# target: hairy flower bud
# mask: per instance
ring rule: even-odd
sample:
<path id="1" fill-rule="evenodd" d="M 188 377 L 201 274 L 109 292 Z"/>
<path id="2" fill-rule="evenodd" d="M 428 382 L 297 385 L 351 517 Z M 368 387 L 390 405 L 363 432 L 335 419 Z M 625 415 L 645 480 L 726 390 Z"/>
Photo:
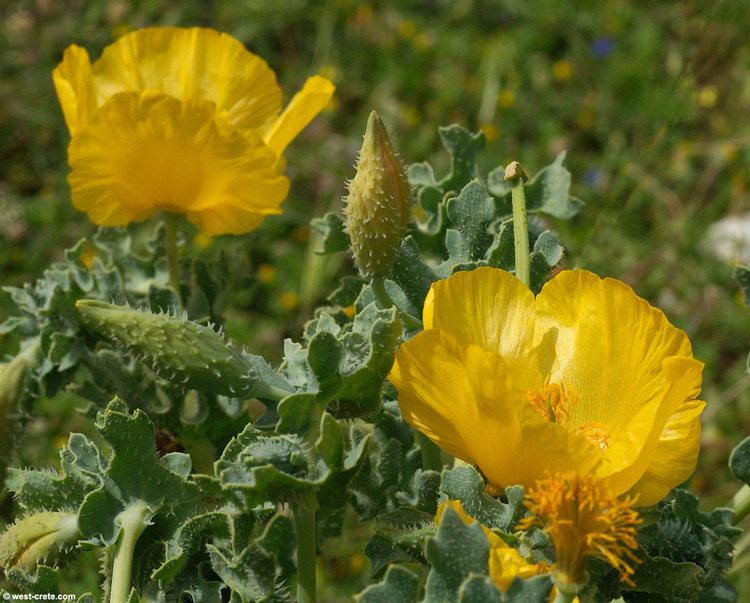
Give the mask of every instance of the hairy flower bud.
<path id="1" fill-rule="evenodd" d="M 35 569 L 37 565 L 56 555 L 69 546 L 75 543 L 79 535 L 77 514 L 68 512 L 40 512 L 25 518 L 10 526 L 0 538 L 0 566 L 5 568 L 14 567 L 30 571 Z"/>
<path id="2" fill-rule="evenodd" d="M 384 124 L 374 110 L 370 115 L 356 167 L 356 174 L 349 184 L 349 192 L 345 200 L 346 228 L 351 240 L 351 245 L 359 272 L 365 277 L 384 276 L 390 270 L 400 246 L 410 219 L 410 190 L 405 171 L 393 148 Z"/>

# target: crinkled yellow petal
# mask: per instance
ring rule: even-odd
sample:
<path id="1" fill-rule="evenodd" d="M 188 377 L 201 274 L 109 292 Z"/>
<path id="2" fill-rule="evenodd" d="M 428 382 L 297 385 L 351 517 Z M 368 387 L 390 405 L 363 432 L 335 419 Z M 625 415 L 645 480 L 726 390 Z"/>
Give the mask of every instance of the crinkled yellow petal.
<path id="1" fill-rule="evenodd" d="M 333 95 L 335 87 L 331 81 L 320 76 L 313 76 L 308 78 L 303 87 L 291 100 L 283 112 L 271 126 L 264 137 L 265 142 L 279 157 L 289 144 L 313 119 L 328 103 Z"/>
<path id="2" fill-rule="evenodd" d="M 517 576 L 524 579 L 548 572 L 550 568 L 546 563 L 533 564 L 526 561 L 517 550 L 509 545 L 500 537 L 487 527 L 480 524 L 482 530 L 488 539 L 490 547 L 489 556 L 489 574 L 493 581 L 502 591 L 506 591 Z M 435 520 L 436 526 L 440 524 L 446 508 L 450 508 L 459 515 L 460 519 L 467 525 L 471 525 L 477 521 L 465 512 L 460 501 L 456 500 L 448 500 L 440 503 L 436 513 Z"/>
<path id="3" fill-rule="evenodd" d="M 614 433 L 623 428 L 640 407 L 661 396 L 664 385 L 661 380 L 662 360 L 672 356 L 692 357 L 690 343 L 685 333 L 672 326 L 662 312 L 637 296 L 630 287 L 614 279 L 602 279 L 586 270 L 562 271 L 544 286 L 536 301 L 535 341 L 540 347 L 541 364 L 551 367 L 551 381 L 571 384 L 580 396 L 580 402 L 571 409 L 574 422 L 581 424 L 596 422 L 608 425 Z"/>
<path id="4" fill-rule="evenodd" d="M 700 449 L 701 424 L 700 415 L 706 406 L 704 401 L 692 400 L 684 403 L 668 420 L 655 448 L 647 470 L 628 494 L 638 495 L 638 505 L 652 505 L 663 499 L 673 487 L 686 481 L 695 470 Z"/>
<path id="5" fill-rule="evenodd" d="M 524 392 L 514 386 L 509 368 L 501 356 L 474 345 L 462 345 L 453 334 L 440 330 L 428 330 L 419 334 L 401 346 L 397 352 L 394 366 L 389 377 L 398 391 L 398 398 L 403 418 L 450 454 L 478 466 L 492 484 L 501 488 L 516 484 L 531 485 L 548 471 L 578 471 L 583 473 L 593 470 L 601 458 L 601 451 L 582 436 L 567 432 L 561 425 L 547 421 L 529 403 Z"/>
<path id="6" fill-rule="evenodd" d="M 201 99 L 215 103 L 218 112 L 224 115 L 235 127 L 243 130 L 262 128 L 279 113 L 281 105 L 281 92 L 274 73 L 264 60 L 247 50 L 242 43 L 231 36 L 211 29 L 195 28 L 157 27 L 136 30 L 123 36 L 104 50 L 101 57 L 92 67 L 98 106 L 103 104 L 111 95 L 127 91 L 154 91 L 164 93 L 184 101 Z"/>
<path id="7" fill-rule="evenodd" d="M 75 45 L 71 45 L 64 51 L 63 60 L 53 72 L 53 81 L 63 112 L 66 124 L 72 136 L 86 123 L 96 107 L 96 101 L 92 78 L 90 59 L 86 50 Z"/>
<path id="8" fill-rule="evenodd" d="M 521 281 L 506 271 L 490 268 L 479 268 L 473 271 L 457 272 L 447 279 L 434 282 L 424 304 L 423 314 L 424 328 L 445 330 L 451 333 L 463 344 L 474 344 L 501 355 L 510 367 L 517 386 L 526 389 L 539 385 L 541 379 L 532 356 L 534 329 L 534 295 Z"/>
<path id="9" fill-rule="evenodd" d="M 157 210 L 183 213 L 207 234 L 243 233 L 253 229 L 265 215 L 280 213 L 279 206 L 288 192 L 288 180 L 276 172 L 276 157 L 257 136 L 243 135 L 216 116 L 213 103 L 206 101 L 180 101 L 165 94 L 126 92 L 112 97 L 94 113 L 89 122 L 72 140 L 69 149 L 71 172 L 69 177 L 74 205 L 87 213 L 92 221 L 100 225 L 117 226 L 144 219 Z"/>
<path id="10" fill-rule="evenodd" d="M 693 358 L 672 357 L 663 360 L 660 378 L 663 390 L 661 394 L 641 405 L 633 414 L 624 426 L 614 431 L 597 474 L 614 494 L 618 495 L 626 492 L 648 473 L 654 488 L 653 480 L 659 480 L 658 474 L 648 471 L 654 466 L 659 467 L 661 462 L 656 455 L 658 444 L 671 418 L 696 395 L 696 384 L 700 384 L 703 364 Z M 665 493 L 685 480 L 678 471 L 666 473 L 659 485 Z M 643 500 L 639 500 L 638 505 L 650 504 Z M 699 444 L 693 439 L 692 446 Z M 679 421 L 679 417 L 675 417 L 674 421 Z"/>

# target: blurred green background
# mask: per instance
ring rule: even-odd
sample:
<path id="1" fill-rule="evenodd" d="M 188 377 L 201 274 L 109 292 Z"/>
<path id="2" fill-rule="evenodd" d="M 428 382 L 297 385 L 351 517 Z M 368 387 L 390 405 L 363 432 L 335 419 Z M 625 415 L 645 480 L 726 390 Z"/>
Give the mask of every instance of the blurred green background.
<path id="1" fill-rule="evenodd" d="M 428 160 L 438 167 L 446 162 L 436 127 L 454 122 L 484 131 L 489 142 L 481 160 L 486 171 L 517 158 L 533 173 L 567 148 L 574 194 L 587 202 L 584 211 L 571 222 L 555 224 L 568 250 L 567 267 L 584 267 L 628 282 L 689 334 L 697 357 L 706 363 L 703 452 L 693 486 L 708 506 L 727 502 L 737 487 L 726 467 L 728 452 L 750 429 L 750 379 L 744 367 L 750 342 L 750 309 L 740 300 L 731 265 L 743 255 L 738 246 L 723 252 L 706 236 L 713 222 L 750 213 L 750 11 L 745 1 L 678 0 L 674 2 L 521 0 L 383 0 L 378 2 L 281 0 L 7 0 L 0 4 L 0 277 L 2 284 L 17 284 L 34 278 L 69 245 L 95 230 L 70 204 L 66 178 L 67 131 L 52 88 L 51 73 L 69 43 L 83 45 L 95 59 L 104 46 L 131 29 L 152 25 L 206 25 L 232 34 L 271 64 L 288 99 L 311 73 L 322 73 L 338 85 L 335 100 L 289 148 L 287 173 L 293 184 L 283 217 L 269 219 L 250 237 L 221 237 L 195 254 L 229 248 L 246 262 L 247 285 L 233 297 L 226 313 L 229 334 L 277 361 L 282 337 L 297 336 L 313 308 L 335 287 L 336 275 L 353 271 L 349 259 L 323 260 L 315 256 L 308 220 L 340 205 L 370 109 L 377 109 L 390 129 L 405 163 Z M 325 581 L 355 581 L 366 572 L 360 542 L 327 552 Z M 47 416 L 29 427 L 48 442 L 65 435 L 77 420 L 48 403 Z M 54 463 L 54 449 L 39 454 Z"/>

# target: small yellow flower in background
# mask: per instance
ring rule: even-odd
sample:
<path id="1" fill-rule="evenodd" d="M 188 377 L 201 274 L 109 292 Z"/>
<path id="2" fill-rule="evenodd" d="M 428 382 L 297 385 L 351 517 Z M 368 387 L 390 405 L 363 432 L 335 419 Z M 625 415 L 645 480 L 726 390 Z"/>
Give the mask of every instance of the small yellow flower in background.
<path id="1" fill-rule="evenodd" d="M 496 125 L 491 123 L 488 123 L 481 126 L 480 129 L 484 134 L 488 142 L 496 141 L 499 135 L 499 131 Z"/>
<path id="2" fill-rule="evenodd" d="M 583 130 L 588 130 L 592 129 L 596 122 L 596 116 L 594 112 L 588 109 L 584 109 L 577 115 L 576 120 L 579 127 Z"/>
<path id="3" fill-rule="evenodd" d="M 425 50 L 429 48 L 433 45 L 433 38 L 428 32 L 422 31 L 415 34 L 412 39 L 413 46 L 418 50 L 421 51 Z"/>
<path id="4" fill-rule="evenodd" d="M 513 91 L 509 89 L 502 89 L 498 94 L 497 103 L 499 107 L 504 108 L 508 108 L 512 107 L 515 103 L 515 95 Z"/>
<path id="5" fill-rule="evenodd" d="M 602 483 L 597 478 L 558 474 L 544 478 L 527 490 L 525 503 L 532 515 L 521 521 L 520 528 L 525 529 L 537 524 L 550 536 L 555 546 L 556 562 L 553 575 L 559 588 L 582 586 L 587 582 L 586 563 L 589 558 L 600 558 L 619 571 L 621 581 L 633 586 L 634 565 L 640 562 L 635 553 L 637 549 L 636 530 L 641 521 L 636 511 L 632 508 L 636 501 L 632 498 L 618 499 L 609 494 Z"/>
<path id="6" fill-rule="evenodd" d="M 288 193 L 289 181 L 283 174 L 285 146 L 327 105 L 335 89 L 329 80 L 313 75 L 281 112 L 281 92 L 274 73 L 262 59 L 248 51 L 237 39 L 210 29 L 161 27 L 143 29 L 126 34 L 107 47 L 93 66 L 85 49 L 72 45 L 66 49 L 62 62 L 53 72 L 54 83 L 72 139 L 68 151 L 73 205 L 85 212 L 94 223 L 105 226 L 120 226 L 144 220 L 158 210 L 184 214 L 206 234 L 239 234 L 252 230 L 268 215 L 281 213 L 280 205 Z"/>
<path id="7" fill-rule="evenodd" d="M 298 307 L 299 303 L 299 297 L 296 292 L 291 291 L 287 291 L 280 294 L 279 302 L 283 310 L 289 312 L 293 310 Z"/>
<path id="8" fill-rule="evenodd" d="M 698 94 L 698 102 L 701 107 L 709 109 L 714 107 L 718 100 L 718 91 L 716 87 L 711 85 L 701 88 Z"/>
<path id="9" fill-rule="evenodd" d="M 406 105 L 402 107 L 402 113 L 403 119 L 405 124 L 409 126 L 415 126 L 419 124 L 421 120 L 422 116 L 417 108 L 411 105 Z"/>
<path id="10" fill-rule="evenodd" d="M 573 72 L 573 68 L 570 62 L 566 60 L 561 60 L 554 63 L 552 67 L 552 74 L 555 80 L 562 82 L 570 79 Z"/>
<path id="11" fill-rule="evenodd" d="M 402 19 L 398 24 L 398 35 L 404 39 L 410 39 L 415 35 L 416 31 L 416 26 L 411 20 L 407 19 Z"/>
<path id="12" fill-rule="evenodd" d="M 506 591 L 516 577 L 526 579 L 541 574 L 549 572 L 551 568 L 545 562 L 535 563 L 528 563 L 515 548 L 509 545 L 499 536 L 486 526 L 479 524 L 488 540 L 490 545 L 489 562 L 489 574 L 493 581 L 502 591 Z M 450 500 L 440 503 L 435 518 L 435 523 L 439 526 L 446 508 L 450 508 L 457 513 L 463 522 L 469 526 L 477 521 L 467 514 L 458 500 Z"/>
<path id="13" fill-rule="evenodd" d="M 274 267 L 270 264 L 264 263 L 259 266 L 256 274 L 259 281 L 264 284 L 268 284 L 273 282 L 276 276 L 276 271 Z"/>
<path id="14" fill-rule="evenodd" d="M 613 494 L 639 494 L 639 505 L 653 505 L 693 473 L 700 445 L 700 415 L 706 404 L 696 399 L 701 387 L 702 364 L 693 358 L 688 337 L 670 324 L 662 312 L 641 299 L 624 283 L 580 270 L 561 272 L 546 284 L 537 297 L 512 274 L 498 269 L 481 268 L 434 283 L 425 301 L 423 316 L 425 330 L 400 347 L 389 378 L 396 388 L 403 418 L 450 454 L 479 467 L 492 485 L 502 488 L 519 483 L 528 488 L 550 471 L 572 471 L 580 475 L 596 475 Z"/>

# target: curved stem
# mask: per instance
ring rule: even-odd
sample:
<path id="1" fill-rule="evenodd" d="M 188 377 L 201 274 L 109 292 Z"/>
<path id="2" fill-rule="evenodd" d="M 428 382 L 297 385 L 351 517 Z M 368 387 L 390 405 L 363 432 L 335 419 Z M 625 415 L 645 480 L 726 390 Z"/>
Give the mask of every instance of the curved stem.
<path id="1" fill-rule="evenodd" d="M 372 278 L 371 287 L 379 306 L 384 309 L 396 307 L 399 315 L 404 325 L 411 330 L 418 330 L 422 328 L 422 322 L 414 316 L 400 310 L 396 305 L 385 287 L 385 278 L 382 276 L 376 276 Z"/>
<path id="2" fill-rule="evenodd" d="M 293 518 L 297 542 L 297 603 L 316 603 L 316 562 L 317 558 L 316 539 L 316 514 L 318 506 L 316 493 L 313 491 L 304 493 L 292 504 Z"/>
<path id="3" fill-rule="evenodd" d="M 442 453 L 441 449 L 424 435 L 422 433 L 415 431 L 414 433 L 416 441 L 420 449 L 423 470 L 434 470 L 440 472 L 443 466 Z"/>
<path id="4" fill-rule="evenodd" d="M 177 235 L 179 215 L 171 213 L 165 213 L 166 241 L 165 240 L 170 284 L 181 303 L 180 273 L 179 270 L 179 255 L 177 245 Z"/>
<path id="5" fill-rule="evenodd" d="M 737 492 L 734 496 L 731 503 L 731 507 L 734 511 L 734 523 L 737 524 L 749 514 L 750 514 L 750 486 L 744 485 Z"/>
<path id="6" fill-rule="evenodd" d="M 530 255 L 525 195 L 523 182 L 523 178 L 519 177 L 515 181 L 512 188 L 512 203 L 514 238 L 515 266 L 515 274 L 517 278 L 523 282 L 526 286 L 530 286 L 530 266 L 529 259 Z"/>
<path id="7" fill-rule="evenodd" d="M 149 511 L 147 506 L 141 500 L 132 503 L 118 515 L 117 519 L 122 531 L 116 544 L 111 578 L 110 603 L 127 603 L 132 586 L 132 566 L 134 549 L 138 539 L 148 524 Z"/>

